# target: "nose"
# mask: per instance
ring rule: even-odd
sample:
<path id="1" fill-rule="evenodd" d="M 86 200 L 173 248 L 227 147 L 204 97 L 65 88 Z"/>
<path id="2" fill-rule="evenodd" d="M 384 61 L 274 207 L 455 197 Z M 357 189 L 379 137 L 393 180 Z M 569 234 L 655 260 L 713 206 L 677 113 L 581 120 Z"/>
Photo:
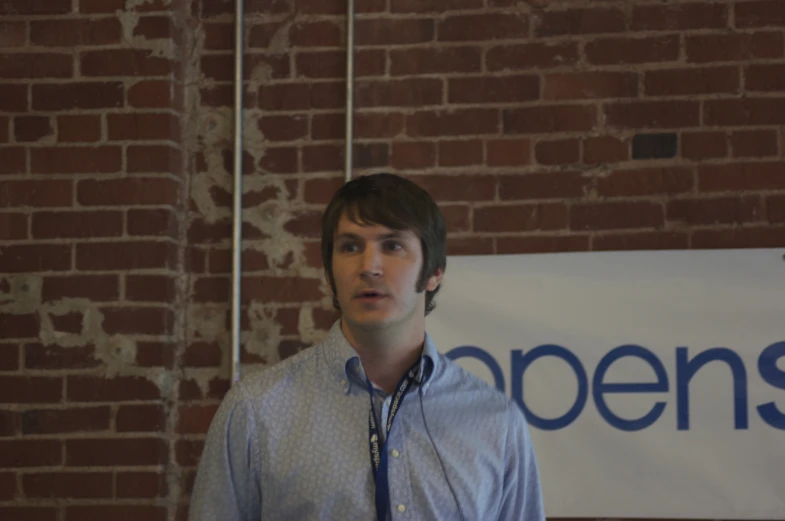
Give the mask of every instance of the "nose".
<path id="1" fill-rule="evenodd" d="M 378 248 L 374 245 L 368 245 L 365 249 L 362 256 L 361 276 L 367 278 L 374 278 L 379 277 L 382 273 L 382 255 Z"/>

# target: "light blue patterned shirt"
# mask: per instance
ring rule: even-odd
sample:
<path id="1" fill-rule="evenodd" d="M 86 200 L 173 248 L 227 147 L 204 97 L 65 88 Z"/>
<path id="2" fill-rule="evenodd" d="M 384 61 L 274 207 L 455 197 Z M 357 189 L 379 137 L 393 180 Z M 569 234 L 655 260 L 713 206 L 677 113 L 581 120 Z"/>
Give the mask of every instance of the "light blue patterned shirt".
<path id="1" fill-rule="evenodd" d="M 226 396 L 209 429 L 191 500 L 189 521 L 245 521 L 371 520 L 375 519 L 375 487 L 369 452 L 369 392 L 359 357 L 343 335 L 338 320 L 322 343 L 240 381 Z M 508 520 L 543 521 L 544 512 L 536 462 L 525 418 L 513 401 L 440 354 L 426 334 L 421 367 L 422 385 L 416 384 L 402 402 L 387 440 L 390 520 L 458 520 L 475 521 Z M 385 425 L 390 399 L 382 390 L 374 390 L 376 411 L 381 411 L 380 425 Z"/>

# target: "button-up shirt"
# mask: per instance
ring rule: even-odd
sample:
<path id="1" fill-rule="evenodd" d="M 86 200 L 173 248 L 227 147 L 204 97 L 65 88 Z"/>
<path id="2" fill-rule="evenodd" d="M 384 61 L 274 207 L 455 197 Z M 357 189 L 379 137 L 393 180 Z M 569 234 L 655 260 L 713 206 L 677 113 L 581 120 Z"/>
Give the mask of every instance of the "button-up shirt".
<path id="1" fill-rule="evenodd" d="M 229 391 L 218 410 L 208 432 L 191 499 L 189 521 L 371 520 L 375 518 L 375 486 L 369 448 L 369 390 L 360 359 L 343 334 L 338 320 L 321 343 L 275 365 L 245 377 Z M 383 449 L 388 452 L 389 514 L 390 520 L 545 520 L 536 461 L 525 418 L 513 401 L 439 353 L 426 333 L 420 365 L 420 378 L 402 401 Z M 383 427 L 389 410 L 389 397 L 377 387 L 372 394 Z"/>

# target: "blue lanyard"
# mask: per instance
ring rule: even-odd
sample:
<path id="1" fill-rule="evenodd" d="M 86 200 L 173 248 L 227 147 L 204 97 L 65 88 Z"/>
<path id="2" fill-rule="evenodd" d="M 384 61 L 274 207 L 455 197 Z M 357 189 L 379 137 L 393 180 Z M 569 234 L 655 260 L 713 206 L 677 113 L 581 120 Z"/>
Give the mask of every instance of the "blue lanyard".
<path id="1" fill-rule="evenodd" d="M 385 440 L 380 449 L 379 438 L 379 432 L 376 419 L 375 408 L 373 401 L 373 389 L 369 380 L 368 385 L 371 407 L 369 414 L 369 425 L 370 455 L 376 487 L 375 497 L 376 505 L 377 521 L 386 521 L 389 505 L 389 489 L 387 471 L 387 453 L 384 449 L 392 427 L 393 421 L 408 390 L 416 380 L 420 361 L 418 360 L 404 375 L 396 387 L 387 420 Z"/>

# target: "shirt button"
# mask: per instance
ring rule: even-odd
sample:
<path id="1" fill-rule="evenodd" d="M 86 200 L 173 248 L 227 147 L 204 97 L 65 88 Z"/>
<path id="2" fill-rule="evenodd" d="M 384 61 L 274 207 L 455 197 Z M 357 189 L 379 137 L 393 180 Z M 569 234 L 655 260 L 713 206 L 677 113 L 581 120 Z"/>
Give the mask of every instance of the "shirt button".
<path id="1" fill-rule="evenodd" d="M 402 513 L 405 512 L 406 508 L 405 505 L 401 504 L 400 503 L 397 507 L 398 512 Z"/>
<path id="2" fill-rule="evenodd" d="M 394 449 L 391 451 L 391 455 L 396 458 L 398 458 L 400 456 L 400 452 Z"/>

